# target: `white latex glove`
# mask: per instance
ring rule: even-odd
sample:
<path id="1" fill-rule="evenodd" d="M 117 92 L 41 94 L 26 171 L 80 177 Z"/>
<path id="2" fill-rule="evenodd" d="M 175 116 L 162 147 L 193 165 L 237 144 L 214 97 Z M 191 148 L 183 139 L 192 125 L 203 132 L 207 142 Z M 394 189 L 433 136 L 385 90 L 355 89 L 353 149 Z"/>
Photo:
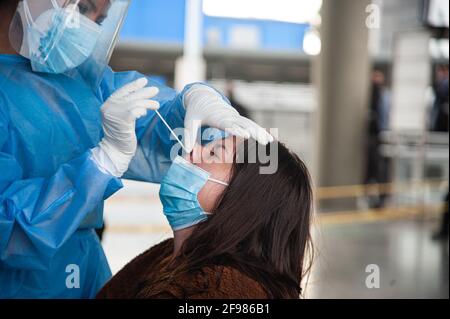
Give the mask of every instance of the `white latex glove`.
<path id="1" fill-rule="evenodd" d="M 93 159 L 101 169 L 114 176 L 121 177 L 128 169 L 130 163 L 135 154 L 137 147 L 137 140 L 135 130 L 136 119 L 146 115 L 149 109 L 154 110 L 159 109 L 159 103 L 150 99 L 158 94 L 159 90 L 155 87 L 146 87 L 148 80 L 145 78 L 141 78 L 124 86 L 113 93 L 101 108 L 104 137 L 97 147 L 92 150 Z"/>
<path id="2" fill-rule="evenodd" d="M 220 94 L 213 89 L 205 85 L 199 84 L 195 84 L 184 94 L 184 102 L 186 110 L 185 123 L 185 146 L 187 152 L 191 152 L 195 144 L 199 128 L 202 126 L 208 126 L 218 128 L 234 135 L 245 139 L 252 138 L 262 145 L 266 145 L 275 139 L 264 129 L 254 122 L 242 116 L 232 107 L 226 102 Z"/>

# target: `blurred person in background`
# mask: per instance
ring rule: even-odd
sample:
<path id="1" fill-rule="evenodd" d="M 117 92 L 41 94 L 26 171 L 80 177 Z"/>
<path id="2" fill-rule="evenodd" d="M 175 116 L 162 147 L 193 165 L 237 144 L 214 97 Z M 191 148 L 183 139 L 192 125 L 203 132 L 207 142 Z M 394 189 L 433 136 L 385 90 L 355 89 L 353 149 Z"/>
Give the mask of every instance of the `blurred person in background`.
<path id="1" fill-rule="evenodd" d="M 449 238 L 449 192 L 447 192 L 445 199 L 443 213 L 440 228 L 434 233 L 432 238 L 435 240 L 448 240 Z"/>
<path id="2" fill-rule="evenodd" d="M 367 149 L 366 170 L 364 184 L 383 184 L 389 182 L 389 164 L 388 159 L 383 156 L 380 149 L 381 143 L 380 134 L 384 131 L 389 130 L 390 112 L 391 107 L 390 94 L 389 90 L 385 85 L 385 76 L 382 71 L 377 70 L 373 71 L 371 80 L 372 86 L 372 93 L 370 101 L 367 142 Z M 379 208 L 384 207 L 387 198 L 387 194 L 380 194 L 377 196 L 370 194 L 368 198 L 369 207 L 374 208 Z"/>
<path id="3" fill-rule="evenodd" d="M 436 73 L 435 82 L 433 87 L 434 95 L 434 100 L 431 111 L 430 118 L 430 132 L 440 132 L 442 133 L 449 132 L 449 69 L 448 65 L 439 65 L 436 69 Z M 447 192 L 445 199 L 444 210 L 442 219 L 440 229 L 433 234 L 433 239 L 438 240 L 448 240 L 449 236 L 449 192 Z"/>
<path id="4" fill-rule="evenodd" d="M 439 65 L 436 69 L 436 74 L 434 83 L 433 87 L 434 95 L 434 100 L 431 111 L 430 118 L 430 132 L 449 132 L 449 69 L 448 65 Z"/>
<path id="5" fill-rule="evenodd" d="M 281 143 L 274 142 L 263 149 L 278 163 L 278 169 L 272 174 L 261 174 L 260 169 L 263 165 L 259 157 L 249 161 L 249 154 L 254 154 L 256 143 L 243 142 L 231 137 L 195 148 L 189 157 L 175 161 L 162 183 L 160 194 L 166 216 L 174 232 L 174 237 L 151 248 L 134 259 L 113 277 L 99 293 L 98 298 L 140 298 L 235 299 L 299 298 L 312 261 L 312 246 L 310 230 L 312 218 L 312 188 L 308 171 L 304 163 Z M 201 178 L 194 178 L 196 170 L 200 173 Z"/>

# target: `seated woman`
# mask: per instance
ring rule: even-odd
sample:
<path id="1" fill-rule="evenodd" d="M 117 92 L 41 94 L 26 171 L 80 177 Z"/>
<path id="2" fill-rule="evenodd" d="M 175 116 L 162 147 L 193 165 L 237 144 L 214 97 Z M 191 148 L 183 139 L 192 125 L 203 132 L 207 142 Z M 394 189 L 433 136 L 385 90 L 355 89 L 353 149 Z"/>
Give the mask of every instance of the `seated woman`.
<path id="1" fill-rule="evenodd" d="M 177 157 L 161 184 L 160 196 L 164 207 L 164 212 L 174 232 L 174 237 L 151 248 L 133 260 L 106 284 L 97 297 L 102 298 L 188 298 L 211 299 L 239 298 L 254 299 L 279 298 L 300 298 L 302 289 L 312 258 L 310 227 L 312 216 L 312 189 L 308 171 L 304 163 L 281 143 L 274 142 L 263 148 L 266 156 L 273 149 L 269 157 L 271 161 L 277 161 L 277 170 L 271 174 L 262 174 L 261 168 L 268 165 L 256 153 L 256 148 L 263 147 L 252 140 L 245 141 L 231 137 L 198 147 L 186 158 Z"/>

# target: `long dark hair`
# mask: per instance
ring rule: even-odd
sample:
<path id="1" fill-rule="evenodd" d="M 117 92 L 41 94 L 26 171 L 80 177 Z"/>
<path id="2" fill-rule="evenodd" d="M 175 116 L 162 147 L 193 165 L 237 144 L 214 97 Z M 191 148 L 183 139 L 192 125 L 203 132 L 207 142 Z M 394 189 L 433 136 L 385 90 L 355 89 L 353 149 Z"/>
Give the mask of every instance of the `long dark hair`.
<path id="1" fill-rule="evenodd" d="M 300 298 L 305 275 L 309 272 L 313 253 L 310 229 L 313 206 L 312 188 L 309 174 L 306 166 L 296 155 L 292 153 L 281 143 L 277 142 L 278 168 L 274 174 L 266 175 L 260 173 L 260 168 L 264 165 L 258 158 L 255 163 L 234 161 L 230 185 L 219 200 L 212 216 L 198 227 L 183 244 L 180 254 L 156 278 L 148 279 L 140 287 L 144 289 L 137 293 L 137 297 L 144 295 L 148 298 L 161 292 L 181 274 L 200 272 L 203 267 L 220 265 L 233 267 L 262 284 L 270 298 Z M 249 151 L 248 143 L 242 143 L 246 159 Z M 195 292 L 185 290 L 186 296 Z M 272 145 L 268 145 L 266 150 L 268 154 Z"/>

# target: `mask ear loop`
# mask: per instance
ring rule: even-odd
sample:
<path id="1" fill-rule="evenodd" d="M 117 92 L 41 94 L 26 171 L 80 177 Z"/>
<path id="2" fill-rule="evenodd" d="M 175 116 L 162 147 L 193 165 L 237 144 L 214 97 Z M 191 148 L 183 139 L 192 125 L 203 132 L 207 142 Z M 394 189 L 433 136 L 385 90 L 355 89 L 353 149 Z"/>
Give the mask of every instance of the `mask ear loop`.
<path id="1" fill-rule="evenodd" d="M 33 20 L 28 4 L 27 0 L 25 0 L 22 5 L 23 7 L 25 18 L 26 21 L 29 28 L 34 23 Z"/>
<path id="2" fill-rule="evenodd" d="M 56 0 L 51 0 L 52 4 L 55 9 L 58 8 L 60 8 L 60 6 L 57 2 Z"/>
<path id="3" fill-rule="evenodd" d="M 212 178 L 208 178 L 209 181 L 222 185 L 226 187 L 230 186 L 229 185 L 229 184 L 220 180 L 219 180 Z"/>
<path id="4" fill-rule="evenodd" d="M 23 2 L 23 6 L 25 15 L 25 18 L 27 22 L 28 26 L 30 26 L 35 23 L 34 22 L 30 9 L 28 4 L 28 0 L 24 0 Z M 56 0 L 51 0 L 52 6 L 56 9 L 60 8 L 60 6 Z M 77 5 L 79 2 L 79 0 L 78 0 Z"/>

